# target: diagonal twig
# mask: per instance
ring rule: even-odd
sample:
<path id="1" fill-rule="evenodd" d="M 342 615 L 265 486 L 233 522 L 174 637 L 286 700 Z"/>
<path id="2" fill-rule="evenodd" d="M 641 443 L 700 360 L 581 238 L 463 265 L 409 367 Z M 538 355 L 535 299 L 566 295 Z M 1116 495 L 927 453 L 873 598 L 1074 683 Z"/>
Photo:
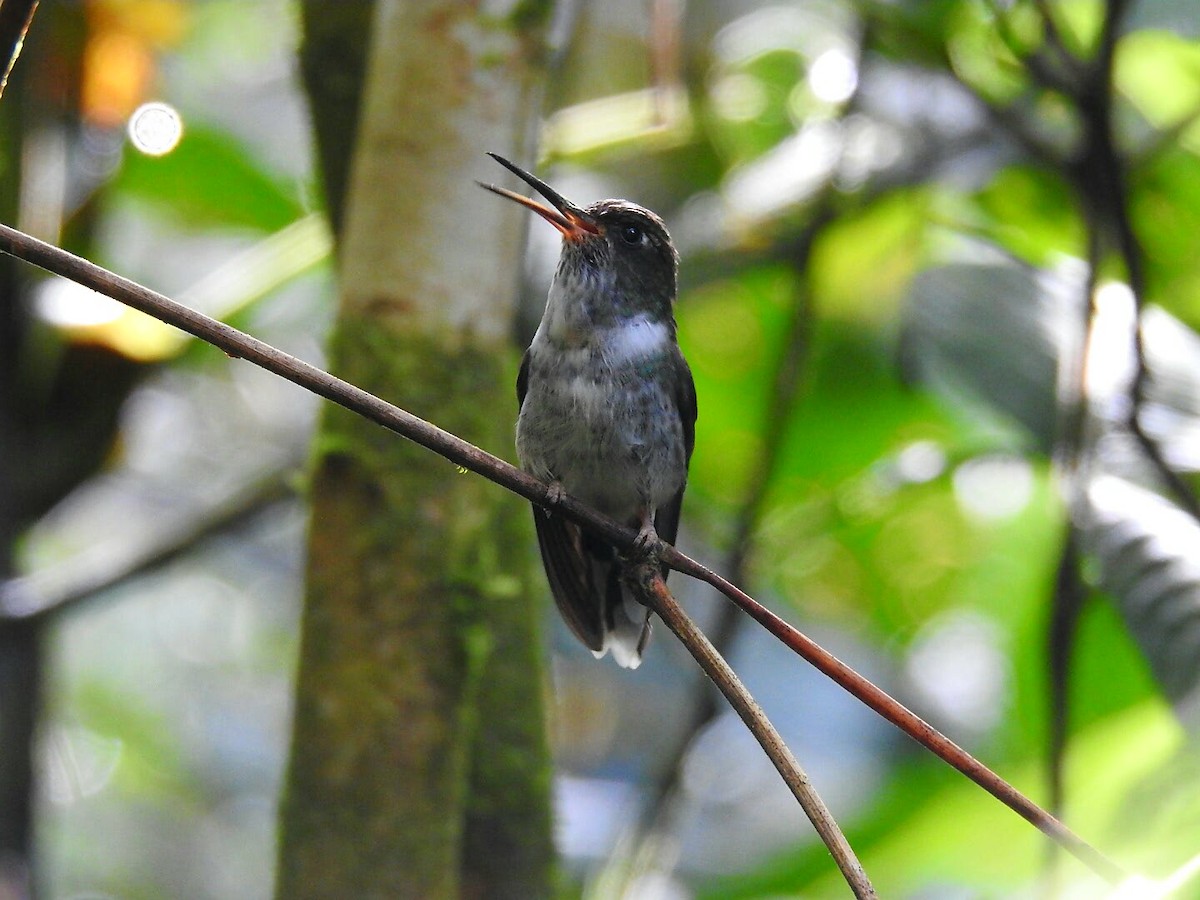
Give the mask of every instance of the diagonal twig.
<path id="1" fill-rule="evenodd" d="M 826 188 L 811 219 L 798 237 L 788 242 L 779 255 L 792 262 L 800 282 L 793 287 L 788 327 L 768 397 L 767 432 L 762 442 L 763 449 L 749 475 L 745 495 L 722 568 L 733 583 L 742 583 L 756 528 L 760 524 L 768 493 L 776 473 L 793 408 L 800 393 L 811 343 L 812 317 L 812 290 L 806 275 L 806 265 L 816 240 L 833 217 L 832 188 Z M 670 828 L 684 759 L 700 731 L 719 714 L 721 706 L 702 680 L 693 691 L 686 730 L 669 751 L 663 774 L 652 787 L 646 809 L 636 826 L 638 842 L 650 841 Z M 713 646 L 722 654 L 730 646 L 743 620 L 734 604 L 723 605 L 708 630 Z"/>
<path id="2" fill-rule="evenodd" d="M 0 96 L 2 96 L 8 80 L 20 54 L 23 43 L 30 27 L 38 4 L 38 0 L 0 0 Z"/>
<path id="3" fill-rule="evenodd" d="M 253 518 L 270 506 L 296 496 L 288 480 L 288 469 L 280 468 L 253 484 L 241 486 L 235 496 L 224 499 L 183 522 L 169 522 L 142 541 L 124 548 L 114 557 L 108 546 L 100 547 L 101 553 L 82 552 L 49 569 L 0 581 L 0 621 L 44 620 L 86 599 L 138 575 L 158 568 L 181 556 L 203 539 L 226 532 Z"/>
<path id="4" fill-rule="evenodd" d="M 346 408 L 543 507 L 552 509 L 621 549 L 632 548 L 638 533 L 571 497 L 561 497 L 543 483 L 505 461 L 416 416 L 287 353 L 79 257 L 5 225 L 0 225 L 0 250 L 83 285 L 200 338 L 236 358 L 242 358 Z M 956 768 L 1061 845 L 1102 878 L 1116 884 L 1126 876 L 1122 869 L 1040 807 L 889 695 L 721 576 L 669 545 L 662 546 L 661 561 L 673 569 L 699 579 L 721 591 L 784 644 L 904 732 Z"/>
<path id="5" fill-rule="evenodd" d="M 877 898 L 876 891 L 833 816 L 815 790 L 798 762 L 760 706 L 714 646 L 681 607 L 667 588 L 658 566 L 648 562 L 637 567 L 630 574 L 629 580 L 638 598 L 663 620 L 725 697 L 775 766 L 830 852 L 856 898 Z"/>

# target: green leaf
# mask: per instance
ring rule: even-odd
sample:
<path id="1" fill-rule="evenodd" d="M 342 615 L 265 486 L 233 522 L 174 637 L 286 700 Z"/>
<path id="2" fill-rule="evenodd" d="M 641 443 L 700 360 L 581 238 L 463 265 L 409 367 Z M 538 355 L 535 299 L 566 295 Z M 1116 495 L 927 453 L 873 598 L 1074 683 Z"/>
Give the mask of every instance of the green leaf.
<path id="1" fill-rule="evenodd" d="M 1115 63 L 1114 78 L 1117 87 L 1151 124 L 1159 128 L 1167 128 L 1195 114 L 1200 105 L 1200 44 L 1166 32 L 1144 31 L 1125 36 L 1120 42 Z"/>
<path id="2" fill-rule="evenodd" d="M 817 298 L 823 315 L 877 322 L 894 318 L 900 301 L 920 259 L 929 211 L 929 193 L 923 189 L 895 191 L 876 199 L 855 212 L 841 216 L 823 229 L 814 245 L 809 264 L 812 291 Z"/>
<path id="3" fill-rule="evenodd" d="M 1063 255 L 1083 256 L 1086 248 L 1085 226 L 1078 214 L 1075 196 L 1060 176 L 1035 167 L 1022 165 L 1003 168 L 972 200 L 980 214 L 978 226 L 990 238 L 1028 263 L 1041 266 L 1061 259 Z"/>
<path id="4" fill-rule="evenodd" d="M 1131 176 L 1131 209 L 1135 231 L 1146 254 L 1149 296 L 1145 299 L 1157 302 L 1173 314 L 1193 323 L 1200 321 L 1200 260 L 1196 252 L 1195 235 L 1200 234 L 1200 157 L 1176 147 L 1156 156 L 1149 165 L 1135 170 Z"/>
<path id="5" fill-rule="evenodd" d="M 121 169 L 109 189 L 155 205 L 185 226 L 191 228 L 222 227 L 241 227 L 265 231 L 276 231 L 298 219 L 304 212 L 295 188 L 255 161 L 250 152 L 226 133 L 191 124 L 175 151 L 160 157 L 150 157 L 127 148 Z"/>
<path id="6" fill-rule="evenodd" d="M 781 350 L 796 277 L 787 267 L 765 266 L 747 269 L 734 278 L 715 281 L 685 295 L 679 305 L 680 340 L 693 372 L 700 404 L 697 426 L 697 451 L 692 463 L 689 488 L 721 504 L 735 504 L 743 498 L 746 480 L 761 453 L 761 436 L 776 360 Z"/>

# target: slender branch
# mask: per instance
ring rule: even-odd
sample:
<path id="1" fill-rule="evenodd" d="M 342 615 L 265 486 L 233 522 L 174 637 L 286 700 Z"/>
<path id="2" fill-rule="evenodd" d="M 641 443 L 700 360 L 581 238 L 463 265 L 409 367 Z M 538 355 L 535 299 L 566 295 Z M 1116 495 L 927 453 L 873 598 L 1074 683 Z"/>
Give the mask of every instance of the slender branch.
<path id="1" fill-rule="evenodd" d="M 1038 134 L 1030 123 L 1013 104 L 1006 105 L 989 98 L 960 74 L 946 55 L 942 61 L 947 74 L 982 105 L 989 118 L 1011 137 L 1034 159 L 1049 168 L 1060 168 L 1063 162 L 1061 153 L 1051 142 Z"/>
<path id="2" fill-rule="evenodd" d="M 797 273 L 797 283 L 792 290 L 789 323 L 768 400 L 763 447 L 748 478 L 747 487 L 723 569 L 734 584 L 743 582 L 755 530 L 760 523 L 768 492 L 775 475 L 810 350 L 812 323 L 811 286 L 805 274 L 814 242 L 833 217 L 832 189 L 825 189 L 812 218 L 782 256 L 790 260 Z M 645 833 L 652 829 L 665 830 L 672 810 L 672 800 L 679 787 L 684 759 L 698 734 L 720 711 L 719 703 L 702 680 L 692 702 L 685 731 L 668 752 L 663 776 L 658 778 L 638 827 Z M 743 621 L 735 605 L 727 604 L 721 607 L 709 628 L 712 645 L 721 653 L 729 646 Z"/>
<path id="3" fill-rule="evenodd" d="M 295 495 L 288 482 L 285 469 L 279 469 L 255 484 L 239 488 L 237 495 L 200 512 L 185 522 L 168 524 L 137 545 L 123 547 L 115 557 L 107 546 L 97 548 L 99 553 L 84 552 L 46 570 L 0 581 L 0 621 L 43 620 L 85 599 L 137 575 L 164 565 L 183 554 L 204 538 L 225 532 L 260 513 L 264 508 Z"/>
<path id="4" fill-rule="evenodd" d="M 1080 571 L 1079 547 L 1075 524 L 1090 473 L 1088 467 L 1093 458 L 1088 438 L 1089 410 L 1084 384 L 1087 361 L 1093 353 L 1096 323 L 1096 290 L 1100 271 L 1101 237 L 1095 229 L 1088 229 L 1087 275 L 1077 307 L 1079 343 L 1062 345 L 1056 397 L 1058 410 L 1053 457 L 1054 472 L 1066 499 L 1067 514 L 1054 585 L 1045 646 L 1049 691 L 1048 704 L 1049 730 L 1047 748 L 1049 810 L 1060 815 L 1065 798 L 1063 772 L 1069 727 L 1071 658 L 1078 635 L 1078 624 L 1086 594 Z M 1049 875 L 1055 878 L 1056 847 L 1052 845 L 1046 859 Z"/>
<path id="5" fill-rule="evenodd" d="M 568 496 L 559 498 L 548 486 L 501 459 L 424 420 L 291 355 L 68 252 L 5 225 L 0 225 L 0 250 L 90 288 L 181 329 L 221 349 L 233 358 L 242 358 L 346 408 L 543 507 L 551 508 L 622 550 L 632 548 L 638 533 Z M 956 768 L 1067 849 L 1100 876 L 1115 883 L 1124 876 L 1121 869 L 973 757 L 861 675 L 719 575 L 667 544 L 661 548 L 661 561 L 676 570 L 706 582 L 730 598 L 783 643 L 875 711 Z"/>
<path id="6" fill-rule="evenodd" d="M 1126 877 L 1123 870 L 1076 835 L 1070 829 L 917 715 L 727 580 L 668 546 L 664 551 L 661 561 L 676 570 L 704 581 L 721 591 L 779 640 L 852 695 L 983 788 L 1074 855 L 1097 874 L 1114 884 Z"/>
<path id="7" fill-rule="evenodd" d="M 657 565 L 647 561 L 629 572 L 629 581 L 639 599 L 664 621 L 722 693 L 753 735 L 776 768 L 822 839 L 857 898 L 876 898 L 877 894 L 864 870 L 834 818 L 815 790 L 804 771 L 763 710 L 718 651 L 680 606 L 668 589 Z"/>
<path id="8" fill-rule="evenodd" d="M 1079 539 L 1072 523 L 1067 523 L 1056 573 L 1051 617 L 1047 633 L 1047 676 L 1050 686 L 1050 721 L 1048 742 L 1050 762 L 1049 783 L 1050 809 L 1057 814 L 1064 803 L 1063 765 L 1067 745 L 1069 725 L 1069 688 L 1072 651 L 1075 645 L 1080 617 L 1088 594 L 1079 572 L 1080 560 Z"/>
<path id="9" fill-rule="evenodd" d="M 20 54 L 24 40 L 32 23 L 39 0 L 0 0 L 0 96 L 3 95 L 9 77 Z"/>
<path id="10" fill-rule="evenodd" d="M 1061 814 L 1065 798 L 1064 771 L 1070 720 L 1069 692 L 1073 653 L 1078 637 L 1080 619 L 1087 599 L 1087 591 L 1080 573 L 1079 540 L 1073 521 L 1068 520 L 1058 563 L 1046 639 L 1047 678 L 1049 686 L 1049 732 L 1047 746 L 1048 766 L 1049 810 L 1056 815 Z M 1056 863 L 1060 857 L 1058 845 L 1049 844 L 1046 856 L 1047 874 L 1052 878 L 1057 876 Z"/>
<path id="11" fill-rule="evenodd" d="M 681 63 L 682 22 L 683 6 L 681 0 L 652 0 L 650 6 L 649 43 L 650 63 L 658 126 L 668 127 L 678 115 L 676 95 L 681 91 L 683 75 Z"/>
<path id="12" fill-rule="evenodd" d="M 1147 289 L 1145 258 L 1130 213 L 1130 200 L 1126 166 L 1117 147 L 1113 123 L 1113 67 L 1121 22 L 1129 7 L 1128 0 L 1107 0 L 1107 11 L 1094 61 L 1088 78 L 1075 100 L 1085 123 L 1085 140 L 1074 166 L 1076 185 L 1092 237 L 1091 261 L 1094 271 L 1101 260 L 1106 241 L 1110 241 L 1122 261 L 1137 310 L 1132 336 L 1136 369 L 1130 392 L 1131 401 L 1126 425 L 1175 501 L 1200 521 L 1200 501 L 1187 482 L 1168 464 L 1159 446 L 1143 427 L 1140 414 L 1144 404 L 1146 388 L 1151 376 L 1147 363 L 1141 323 Z"/>

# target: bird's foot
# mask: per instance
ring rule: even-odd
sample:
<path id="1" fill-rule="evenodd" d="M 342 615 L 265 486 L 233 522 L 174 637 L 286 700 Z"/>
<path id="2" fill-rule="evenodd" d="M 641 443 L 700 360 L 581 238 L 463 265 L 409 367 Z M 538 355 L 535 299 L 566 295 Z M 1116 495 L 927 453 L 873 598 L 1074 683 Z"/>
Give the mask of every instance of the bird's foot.
<path id="1" fill-rule="evenodd" d="M 663 543 L 657 534 L 654 524 L 652 515 L 643 515 L 640 527 L 629 552 L 629 557 L 633 560 L 640 562 L 647 561 L 656 561 L 663 551 Z"/>
<path id="2" fill-rule="evenodd" d="M 543 511 L 548 517 L 551 513 L 553 508 L 558 506 L 567 495 L 567 493 L 561 482 L 556 479 L 548 483 L 546 497 L 546 505 Z"/>

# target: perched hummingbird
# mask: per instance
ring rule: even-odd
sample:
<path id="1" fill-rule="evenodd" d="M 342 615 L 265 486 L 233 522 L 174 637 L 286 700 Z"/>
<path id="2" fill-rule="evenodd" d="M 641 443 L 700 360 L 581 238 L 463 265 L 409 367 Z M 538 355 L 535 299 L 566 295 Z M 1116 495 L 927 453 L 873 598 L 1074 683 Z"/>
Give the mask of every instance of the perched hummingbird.
<path id="1" fill-rule="evenodd" d="M 673 307 L 677 290 L 678 255 L 662 220 L 652 212 L 626 200 L 603 200 L 581 209 L 539 179 L 496 154 L 488 154 L 535 189 L 551 206 L 493 185 L 480 185 L 534 211 L 562 233 L 562 250 L 541 322 L 522 362 L 516 386 L 520 408 L 516 434 L 517 455 L 523 470 L 619 521 L 639 529 L 638 546 L 648 547 L 656 537 L 674 543 L 694 440 L 697 405 L 692 375 L 677 343 Z M 599 658 L 611 649 L 616 662 L 629 669 L 638 666 L 650 632 L 649 611 L 636 601 L 621 579 L 622 559 L 616 548 L 554 513 L 533 509 L 542 560 L 557 606 L 572 631 Z"/>

